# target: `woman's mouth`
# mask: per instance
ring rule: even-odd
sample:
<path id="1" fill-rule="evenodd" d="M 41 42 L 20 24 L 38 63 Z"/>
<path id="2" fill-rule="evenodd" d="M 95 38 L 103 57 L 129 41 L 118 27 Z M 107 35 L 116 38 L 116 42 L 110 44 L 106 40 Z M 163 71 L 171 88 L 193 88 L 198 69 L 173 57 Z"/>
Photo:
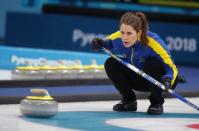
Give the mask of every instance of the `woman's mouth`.
<path id="1" fill-rule="evenodd" d="M 129 45 L 129 42 L 123 42 L 124 45 Z"/>

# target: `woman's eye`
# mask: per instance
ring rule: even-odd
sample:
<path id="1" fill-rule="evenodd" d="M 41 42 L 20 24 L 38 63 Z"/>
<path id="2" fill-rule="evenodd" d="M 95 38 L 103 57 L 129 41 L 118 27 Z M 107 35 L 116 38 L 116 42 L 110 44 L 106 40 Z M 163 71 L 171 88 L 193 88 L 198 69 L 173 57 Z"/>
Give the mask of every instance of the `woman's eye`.
<path id="1" fill-rule="evenodd" d="M 132 35 L 132 33 L 131 32 L 127 32 L 128 35 Z"/>

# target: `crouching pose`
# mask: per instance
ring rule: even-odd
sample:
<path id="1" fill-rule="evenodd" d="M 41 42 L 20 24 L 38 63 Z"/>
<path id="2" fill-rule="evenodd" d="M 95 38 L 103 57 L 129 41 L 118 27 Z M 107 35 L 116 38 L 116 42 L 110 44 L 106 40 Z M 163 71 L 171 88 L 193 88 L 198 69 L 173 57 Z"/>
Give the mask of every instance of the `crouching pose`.
<path id="1" fill-rule="evenodd" d="M 147 20 L 144 14 L 140 12 L 136 13 L 131 12 L 127 12 L 122 16 L 120 20 L 119 31 L 116 32 L 107 37 L 105 40 L 98 38 L 93 39 L 91 45 L 93 49 L 97 51 L 104 47 L 111 50 L 115 50 L 118 54 L 119 53 L 122 59 L 135 66 L 160 82 L 165 85 L 165 91 L 176 88 L 178 74 L 178 70 L 171 56 L 171 54 L 165 43 L 157 34 L 152 32 L 148 30 L 148 25 Z M 137 105 L 136 96 L 133 90 L 144 92 L 150 92 L 149 100 L 151 104 L 150 105 L 147 111 L 148 114 L 158 115 L 163 113 L 163 107 L 164 99 L 162 93 L 163 93 L 162 89 L 161 89 L 136 73 L 123 65 L 111 57 L 106 60 L 105 64 L 105 68 L 107 75 L 121 95 L 122 99 L 119 103 L 113 106 L 113 111 L 137 111 Z"/>

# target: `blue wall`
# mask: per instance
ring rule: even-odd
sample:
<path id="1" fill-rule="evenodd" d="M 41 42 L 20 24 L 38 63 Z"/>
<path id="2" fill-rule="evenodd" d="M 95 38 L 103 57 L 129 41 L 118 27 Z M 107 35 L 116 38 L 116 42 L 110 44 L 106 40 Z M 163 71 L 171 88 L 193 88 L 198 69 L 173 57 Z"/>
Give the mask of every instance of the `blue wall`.
<path id="1" fill-rule="evenodd" d="M 30 12 L 39 13 L 40 11 L 40 6 L 42 1 L 40 0 L 35 0 L 34 5 L 30 6 L 30 4 L 28 7 L 27 3 L 28 5 L 28 0 L 0 0 L 0 38 L 4 38 L 5 36 L 5 32 L 6 20 L 6 16 L 7 12 L 11 11 L 16 12 Z"/>
<path id="2" fill-rule="evenodd" d="M 29 47 L 33 47 L 53 49 L 66 50 L 85 51 L 89 51 L 90 47 L 89 48 L 89 43 L 94 37 L 99 36 L 105 36 L 101 33 L 107 32 L 107 34 L 111 33 L 117 29 L 117 21 L 108 19 L 107 20 L 91 17 L 76 16 L 48 15 L 35 14 L 19 13 L 8 13 L 7 18 L 6 39 L 6 43 L 11 43 L 8 45 L 16 46 Z"/>

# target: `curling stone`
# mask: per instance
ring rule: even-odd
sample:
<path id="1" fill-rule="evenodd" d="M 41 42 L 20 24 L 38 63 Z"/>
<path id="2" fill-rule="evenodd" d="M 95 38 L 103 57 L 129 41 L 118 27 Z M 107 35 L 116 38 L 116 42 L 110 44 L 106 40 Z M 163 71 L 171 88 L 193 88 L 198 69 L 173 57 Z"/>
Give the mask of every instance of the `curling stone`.
<path id="1" fill-rule="evenodd" d="M 37 117 L 52 117 L 56 115 L 58 111 L 58 104 L 49 94 L 47 90 L 43 89 L 31 89 L 31 92 L 37 95 L 33 96 L 28 96 L 22 100 L 21 99 L 20 106 L 20 110 L 22 114 L 22 115 L 26 116 Z"/>

